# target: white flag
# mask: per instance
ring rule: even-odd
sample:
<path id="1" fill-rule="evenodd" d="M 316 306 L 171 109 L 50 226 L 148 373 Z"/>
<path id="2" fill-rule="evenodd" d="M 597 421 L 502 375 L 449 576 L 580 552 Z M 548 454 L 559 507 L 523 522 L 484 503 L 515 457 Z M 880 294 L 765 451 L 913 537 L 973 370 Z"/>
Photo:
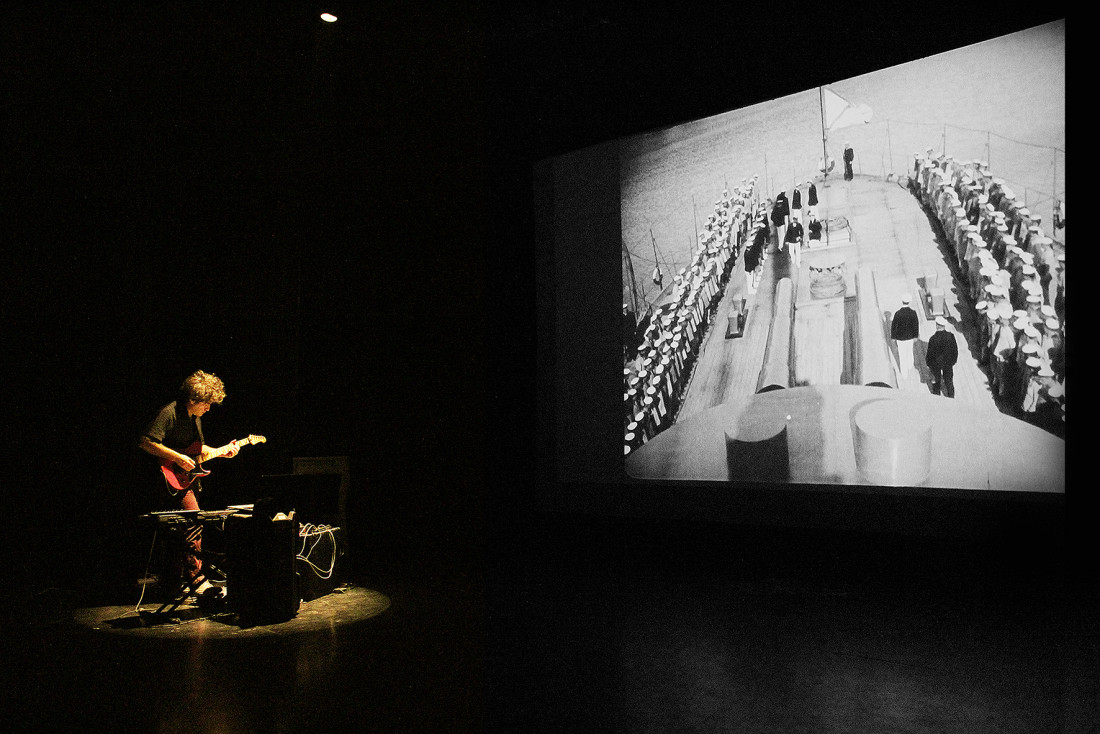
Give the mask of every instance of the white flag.
<path id="1" fill-rule="evenodd" d="M 853 104 L 829 89 L 824 87 L 823 91 L 825 120 L 827 129 L 832 130 L 859 124 L 867 124 L 872 118 L 872 109 L 866 104 Z"/>

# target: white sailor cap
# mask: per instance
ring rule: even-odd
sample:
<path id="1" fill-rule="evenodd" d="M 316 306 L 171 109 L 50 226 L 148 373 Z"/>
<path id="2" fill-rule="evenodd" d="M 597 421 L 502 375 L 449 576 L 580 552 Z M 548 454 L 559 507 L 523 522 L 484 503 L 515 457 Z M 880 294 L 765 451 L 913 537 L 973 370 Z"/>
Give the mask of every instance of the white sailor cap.
<path id="1" fill-rule="evenodd" d="M 997 313 L 1000 318 L 1005 320 L 1012 319 L 1013 315 L 1011 305 L 1007 302 L 1000 302 L 997 307 Z"/>
<path id="2" fill-rule="evenodd" d="M 1026 361 L 1026 366 L 1033 368 L 1040 368 L 1042 365 L 1042 361 L 1037 357 L 1028 357 Z"/>
<path id="3" fill-rule="evenodd" d="M 975 305 L 975 310 L 982 311 L 986 309 L 990 306 L 989 302 L 985 300 L 980 300 Z"/>
<path id="4" fill-rule="evenodd" d="M 1008 233 L 1008 228 L 1004 222 L 999 222 L 996 226 L 997 231 L 1000 233 Z"/>
<path id="5" fill-rule="evenodd" d="M 1021 269 L 1024 275 L 1028 276 L 1032 276 L 1037 274 L 1037 270 L 1034 266 L 1030 264 L 1025 262 Z"/>
<path id="6" fill-rule="evenodd" d="M 1037 328 L 1033 325 L 1029 323 L 1024 329 L 1024 332 L 1027 337 L 1033 339 L 1040 339 L 1041 335 Z"/>
<path id="7" fill-rule="evenodd" d="M 1014 200 L 1015 196 L 1014 192 L 1009 187 L 1005 186 L 1003 189 L 1003 194 L 1006 199 Z"/>
<path id="8" fill-rule="evenodd" d="M 1048 330 L 1057 331 L 1061 325 L 1056 317 L 1048 317 L 1044 322 L 1044 325 Z"/>
<path id="9" fill-rule="evenodd" d="M 943 316 L 936 316 L 935 323 L 939 326 L 947 326 L 948 322 Z"/>
<path id="10" fill-rule="evenodd" d="M 966 227 L 968 233 L 978 234 L 979 229 L 978 225 L 974 224 L 967 224 Z"/>
<path id="11" fill-rule="evenodd" d="M 1056 253 L 1056 259 L 1060 262 L 1064 262 L 1065 260 L 1065 253 L 1063 252 L 1060 252 Z"/>
<path id="12" fill-rule="evenodd" d="M 1012 325 L 1015 329 L 1023 331 L 1028 324 L 1026 316 L 1024 317 L 1018 317 L 1013 321 Z"/>
<path id="13" fill-rule="evenodd" d="M 1035 222 L 1041 224 L 1043 218 L 1041 214 L 1035 213 L 1037 214 L 1031 215 L 1031 219 Z"/>
<path id="14" fill-rule="evenodd" d="M 1050 318 L 1054 318 L 1056 315 L 1055 309 L 1049 305 L 1045 304 L 1040 308 L 1041 312 L 1045 317 Z"/>
<path id="15" fill-rule="evenodd" d="M 998 220 L 1004 220 L 1006 215 L 1003 211 L 999 210 L 995 210 L 993 214 L 994 218 Z"/>
<path id="16" fill-rule="evenodd" d="M 1064 387 L 1056 381 L 1048 390 L 1048 395 L 1053 398 L 1057 399 L 1064 395 Z M 1065 406 L 1063 402 L 1062 407 L 1063 413 Z M 1044 375 L 1048 377 L 1053 375 Z"/>
<path id="17" fill-rule="evenodd" d="M 992 180 L 993 184 L 997 185 L 998 186 L 1003 186 L 1005 183 L 1004 179 L 998 177 L 994 177 Z"/>
<path id="18" fill-rule="evenodd" d="M 1027 265 L 1033 265 L 1034 261 L 1034 254 L 1029 252 L 1024 251 L 1017 246 L 1015 249 L 1019 252 L 1019 256 L 1022 261 Z"/>
<path id="19" fill-rule="evenodd" d="M 988 194 L 983 193 L 978 196 L 978 203 L 983 205 L 987 203 L 989 199 Z"/>
<path id="20" fill-rule="evenodd" d="M 1026 299 L 1030 307 L 1031 306 L 1037 306 L 1042 303 L 1042 299 L 1040 295 L 1034 293 L 1027 295 Z"/>
<path id="21" fill-rule="evenodd" d="M 1021 351 L 1029 355 L 1038 353 L 1039 349 L 1038 345 L 1032 342 L 1029 342 L 1022 347 Z"/>
<path id="22" fill-rule="evenodd" d="M 1019 216 L 1026 217 L 1030 216 L 1030 210 L 1025 207 L 1021 207 L 1017 209 L 1017 213 Z"/>
<path id="23" fill-rule="evenodd" d="M 1038 373 L 1039 377 L 1054 377 L 1054 372 L 1049 363 L 1044 362 L 1041 366 Z M 1048 395 L 1053 389 L 1048 391 Z"/>
<path id="24" fill-rule="evenodd" d="M 1043 246 L 1049 246 L 1053 244 L 1053 241 L 1050 237 L 1044 236 L 1037 239 L 1037 244 Z"/>
<path id="25" fill-rule="evenodd" d="M 1011 235 L 1001 235 L 1001 240 L 1005 245 L 1007 247 L 1011 247 L 1016 246 L 1017 242 Z M 1000 230 L 1003 231 L 1008 231 L 1006 230 Z"/>
<path id="26" fill-rule="evenodd" d="M 901 300 L 902 304 L 906 305 L 910 304 L 911 300 L 909 295 L 907 294 L 906 294 L 901 297 Z"/>

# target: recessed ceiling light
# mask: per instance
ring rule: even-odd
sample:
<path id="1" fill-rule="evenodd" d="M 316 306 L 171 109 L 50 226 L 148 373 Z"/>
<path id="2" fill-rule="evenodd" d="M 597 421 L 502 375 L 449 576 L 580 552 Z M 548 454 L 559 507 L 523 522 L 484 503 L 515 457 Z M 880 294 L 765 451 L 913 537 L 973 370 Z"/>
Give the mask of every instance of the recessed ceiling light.
<path id="1" fill-rule="evenodd" d="M 332 23 L 337 21 L 337 17 L 335 15 L 326 12 L 321 14 L 321 19 L 326 22 Z"/>

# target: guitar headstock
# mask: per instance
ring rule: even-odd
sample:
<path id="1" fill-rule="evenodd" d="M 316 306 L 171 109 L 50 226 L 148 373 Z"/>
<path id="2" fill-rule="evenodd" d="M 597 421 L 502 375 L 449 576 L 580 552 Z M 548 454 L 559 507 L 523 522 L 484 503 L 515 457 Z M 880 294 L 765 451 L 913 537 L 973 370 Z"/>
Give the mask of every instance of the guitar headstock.
<path id="1" fill-rule="evenodd" d="M 266 442 L 267 439 L 261 435 L 249 435 L 246 439 L 242 439 L 239 443 L 255 444 L 262 443 Z"/>

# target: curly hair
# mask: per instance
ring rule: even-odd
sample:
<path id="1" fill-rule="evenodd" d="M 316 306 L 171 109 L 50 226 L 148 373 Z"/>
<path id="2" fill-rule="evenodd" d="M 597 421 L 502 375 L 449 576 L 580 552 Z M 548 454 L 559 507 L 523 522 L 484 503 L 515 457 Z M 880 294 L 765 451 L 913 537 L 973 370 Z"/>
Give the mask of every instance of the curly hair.
<path id="1" fill-rule="evenodd" d="M 224 383 L 216 375 L 198 370 L 185 379 L 180 388 L 181 393 L 189 402 L 219 404 L 225 399 Z"/>

